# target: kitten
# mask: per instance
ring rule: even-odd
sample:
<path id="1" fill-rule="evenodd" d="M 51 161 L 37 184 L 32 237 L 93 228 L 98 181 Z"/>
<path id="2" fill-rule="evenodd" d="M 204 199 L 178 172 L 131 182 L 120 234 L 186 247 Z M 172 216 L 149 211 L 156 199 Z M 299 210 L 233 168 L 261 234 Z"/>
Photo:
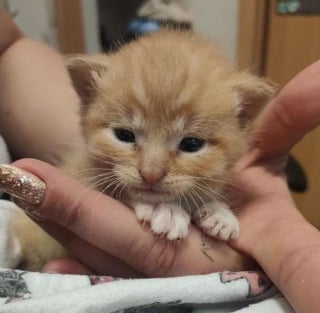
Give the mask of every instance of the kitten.
<path id="1" fill-rule="evenodd" d="M 247 73 L 238 73 L 224 60 L 211 42 L 189 33 L 170 31 L 163 31 L 129 44 L 116 54 L 94 57 L 76 56 L 68 60 L 68 68 L 75 87 L 82 99 L 82 124 L 87 145 L 77 153 L 77 161 L 70 157 L 67 168 L 74 173 L 84 168 L 92 168 L 91 177 L 98 189 L 124 202 L 135 211 L 139 220 L 150 223 L 151 229 L 157 234 L 165 234 L 170 241 L 187 237 L 191 214 L 195 212 L 202 217 L 197 219 L 199 225 L 207 234 L 225 240 L 238 237 L 239 225 L 228 204 L 228 196 L 224 192 L 231 167 L 246 151 L 252 123 L 272 94 L 272 87 L 261 80 Z"/>
<path id="2" fill-rule="evenodd" d="M 179 240 L 187 237 L 191 216 L 196 216 L 195 221 L 206 234 L 225 240 L 238 237 L 239 224 L 229 204 L 228 194 L 225 190 L 230 180 L 230 170 L 234 164 L 246 151 L 254 121 L 272 94 L 273 88 L 261 79 L 244 72 L 238 72 L 222 57 L 213 43 L 191 33 L 172 31 L 161 31 L 128 44 L 116 53 L 108 55 L 86 56 L 73 56 L 66 61 L 73 84 L 81 99 L 81 112 L 83 132 L 86 144 L 68 157 L 63 167 L 66 172 L 88 181 L 97 189 L 122 201 L 133 209 L 141 222 L 148 222 L 153 232 L 160 235 L 165 235 L 168 240 Z M 87 173 L 86 178 L 80 173 Z"/>

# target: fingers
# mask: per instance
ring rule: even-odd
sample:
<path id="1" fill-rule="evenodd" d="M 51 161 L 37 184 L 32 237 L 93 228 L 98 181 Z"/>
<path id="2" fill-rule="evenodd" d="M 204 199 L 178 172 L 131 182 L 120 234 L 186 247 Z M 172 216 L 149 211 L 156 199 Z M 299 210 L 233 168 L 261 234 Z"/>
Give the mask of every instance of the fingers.
<path id="1" fill-rule="evenodd" d="M 43 227 L 74 251 L 81 245 L 83 250 L 87 251 L 88 245 L 84 248 L 84 242 L 91 244 L 111 255 L 117 256 L 121 259 L 125 261 L 133 257 L 134 253 L 143 243 L 147 230 L 142 228 L 135 217 L 134 213 L 119 202 L 96 191 L 90 190 L 76 181 L 64 175 L 57 169 L 43 162 L 36 160 L 26 159 L 17 162 L 13 164 L 31 173 L 45 183 L 46 186 L 43 198 L 38 206 L 35 206 L 36 202 L 28 198 L 28 203 L 32 202 L 32 206 L 25 205 L 24 208 L 31 212 L 31 216 L 37 215 L 35 220 L 41 223 Z M 55 222 L 59 227 L 43 221 L 46 219 Z M 22 197 L 10 189 L 9 192 L 17 197 Z M 81 243 L 73 234 L 82 239 Z M 29 194 L 29 188 L 26 188 L 27 194 Z M 21 207 L 21 201 L 17 202 Z M 24 175 L 23 180 L 27 182 Z M 44 193 L 40 189 L 40 194 Z M 131 225 L 127 228 L 123 226 Z"/>
<path id="2" fill-rule="evenodd" d="M 55 273 L 66 274 L 87 275 L 94 275 L 95 273 L 90 269 L 79 262 L 75 260 L 71 259 L 57 259 L 52 261 L 51 261 L 44 266 L 42 270 L 42 272 L 47 273 Z"/>
<path id="3" fill-rule="evenodd" d="M 98 192 L 89 190 L 76 181 L 64 175 L 57 169 L 40 161 L 27 159 L 16 162 L 14 165 L 34 175 L 46 184 L 45 192 L 40 204 L 32 206 L 41 216 L 49 221 L 39 223 L 51 233 L 56 235 L 61 242 L 65 241 L 70 248 L 78 253 L 79 258 L 87 258 L 84 262 L 94 269 L 92 260 L 96 259 L 95 264 L 101 263 L 108 254 L 127 264 L 135 270 L 148 276 L 167 276 L 205 273 L 227 269 L 244 269 L 244 261 L 240 255 L 223 243 L 205 238 L 192 226 L 188 238 L 178 245 L 165 239 L 155 236 L 147 227 L 142 227 L 133 212 L 117 201 Z"/>
<path id="4" fill-rule="evenodd" d="M 85 266 L 92 271 L 100 275 L 110 275 L 115 277 L 130 278 L 139 277 L 143 276 L 118 258 L 111 255 L 91 244 L 82 239 L 78 236 L 70 231 L 51 221 L 41 222 L 40 226 L 65 247 L 72 252 L 74 256 L 81 260 L 83 266 Z M 67 273 L 67 269 L 71 269 L 70 263 L 61 262 L 59 261 L 57 265 L 54 261 L 53 266 L 58 265 L 61 271 Z M 74 272 L 76 274 L 83 274 L 80 272 Z M 68 272 L 72 274 L 73 272 Z"/>
<path id="5" fill-rule="evenodd" d="M 256 136 L 257 147 L 259 151 L 258 158 L 275 158 L 280 157 L 288 153 L 291 148 L 307 133 L 314 128 L 320 123 L 320 61 L 318 61 L 308 67 L 291 80 L 275 98 L 267 108 L 260 121 Z"/>

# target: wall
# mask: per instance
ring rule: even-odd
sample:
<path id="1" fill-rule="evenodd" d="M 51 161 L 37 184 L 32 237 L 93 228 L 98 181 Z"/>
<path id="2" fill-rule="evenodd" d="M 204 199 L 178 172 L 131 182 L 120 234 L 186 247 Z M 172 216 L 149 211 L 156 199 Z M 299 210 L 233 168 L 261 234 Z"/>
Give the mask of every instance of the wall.
<path id="1" fill-rule="evenodd" d="M 21 29 L 27 36 L 47 43 L 52 46 L 56 48 L 57 46 L 57 41 L 55 20 L 54 11 L 54 4 L 52 0 L 2 0 L 0 3 L 2 5 L 14 16 L 14 20 Z"/>
<path id="2" fill-rule="evenodd" d="M 205 34 L 216 40 L 220 45 L 224 53 L 230 60 L 235 61 L 237 54 L 237 46 L 238 16 L 239 0 L 185 0 L 190 4 L 194 19 L 195 30 Z"/>
<path id="3" fill-rule="evenodd" d="M 217 40 L 226 56 L 231 60 L 235 61 L 237 53 L 237 36 L 238 14 L 239 0 L 184 0 L 190 4 L 194 19 L 195 30 L 205 34 Z M 53 5 L 53 0 L 0 0 L 0 4 L 6 1 L 10 6 L 10 11 L 19 13 L 15 19 L 17 23 L 28 36 L 45 42 L 57 48 L 57 41 Z M 84 16 L 84 28 L 86 47 L 87 52 L 94 52 L 99 51 L 97 24 L 97 14 L 95 1 L 91 0 L 81 0 Z"/>
<path id="4" fill-rule="evenodd" d="M 235 61 L 237 56 L 238 16 L 239 0 L 184 0 L 190 5 L 192 13 L 194 17 L 194 22 L 195 30 L 209 36 L 218 42 L 223 52 L 231 61 Z M 85 28 L 87 35 L 86 34 L 87 51 L 97 51 L 98 47 L 97 40 L 97 30 L 94 28 L 96 24 L 95 19 L 97 18 L 96 7 L 93 0 L 82 0 L 83 6 Z"/>
<path id="5" fill-rule="evenodd" d="M 101 48 L 99 41 L 98 18 L 97 5 L 96 1 L 90 0 L 81 0 L 82 9 L 83 17 L 84 32 L 85 42 L 85 48 L 87 53 L 91 53 L 98 52 L 102 49 Z"/>

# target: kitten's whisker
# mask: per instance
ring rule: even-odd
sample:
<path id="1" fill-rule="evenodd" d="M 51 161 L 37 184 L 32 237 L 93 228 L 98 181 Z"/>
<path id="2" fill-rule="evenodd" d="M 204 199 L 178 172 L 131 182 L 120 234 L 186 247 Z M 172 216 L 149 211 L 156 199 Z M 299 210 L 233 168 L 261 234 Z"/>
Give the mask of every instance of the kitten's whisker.
<path id="1" fill-rule="evenodd" d="M 191 194 L 192 193 L 202 202 L 202 206 L 205 205 L 206 202 L 204 201 L 199 193 L 195 188 L 191 188 L 190 192 L 191 190 Z"/>
<path id="2" fill-rule="evenodd" d="M 106 183 L 116 179 L 117 177 L 117 175 L 113 174 L 111 175 L 99 175 L 91 177 L 90 176 L 87 180 L 88 184 L 89 182 L 94 180 L 95 181 L 91 184 L 88 185 L 92 188 L 95 184 L 102 182 Z M 97 179 L 98 178 L 100 179 Z"/>
<path id="3" fill-rule="evenodd" d="M 190 206 L 187 198 L 184 193 L 185 192 L 182 192 L 180 193 L 184 200 L 187 206 L 188 207 L 184 209 L 187 209 L 190 216 L 191 216 L 192 212 L 192 210 Z"/>
<path id="4" fill-rule="evenodd" d="M 192 194 L 190 190 L 188 190 L 187 193 L 187 198 L 191 198 L 190 199 L 193 203 L 196 209 L 198 206 L 199 206 Z M 191 208 L 190 213 L 191 214 L 192 214 L 193 210 Z"/>
<path id="5" fill-rule="evenodd" d="M 117 189 L 121 186 L 121 184 L 118 180 L 117 183 L 114 187 L 110 194 L 110 195 L 112 198 L 116 198 L 115 194 L 117 193 Z"/>
<path id="6" fill-rule="evenodd" d="M 101 156 L 99 156 L 95 154 L 93 155 L 91 155 L 90 158 L 92 159 L 100 162 L 107 165 L 112 165 L 116 166 L 117 164 L 117 163 L 112 161 L 106 160 L 107 159 Z"/>
<path id="7" fill-rule="evenodd" d="M 97 187 L 104 186 L 110 182 L 110 180 L 106 180 L 102 179 L 103 180 L 100 180 L 91 185 L 88 186 L 88 188 L 92 190 L 96 190 L 100 192 L 101 192 L 100 188 Z"/>
<path id="8" fill-rule="evenodd" d="M 100 184 L 100 182 L 106 183 L 110 181 L 115 179 L 118 176 L 114 175 L 111 175 L 113 176 L 103 176 L 99 179 L 98 180 L 96 176 L 94 177 L 92 177 L 82 180 L 83 183 L 87 183 L 85 184 L 92 189 L 94 189 L 96 188 L 96 184 Z M 92 181 L 93 181 L 93 183 L 89 183 Z"/>
<path id="9" fill-rule="evenodd" d="M 197 176 L 192 176 L 188 175 L 187 177 L 188 179 L 190 178 L 194 180 L 210 182 L 215 183 L 226 185 L 232 185 L 232 180 L 224 179 L 219 179 L 209 178 Z M 208 187 L 209 185 L 212 190 L 213 186 L 212 185 L 211 187 L 208 183 Z"/>
<path id="10" fill-rule="evenodd" d="M 126 191 L 124 190 L 128 188 L 129 187 L 125 184 L 122 184 L 122 187 L 119 192 L 119 199 L 121 199 L 121 196 L 122 192 Z"/>
<path id="11" fill-rule="evenodd" d="M 105 187 L 102 191 L 100 191 L 95 200 L 96 201 L 98 201 L 99 197 L 101 197 L 101 195 L 106 194 L 106 190 L 107 190 L 114 185 L 118 183 L 117 181 L 113 181 Z M 111 195 L 107 194 L 108 195 L 111 197 L 112 197 Z"/>
<path id="12" fill-rule="evenodd" d="M 107 174 L 109 173 L 104 173 L 102 174 L 101 174 L 89 177 L 84 178 L 84 180 L 88 181 L 89 182 L 93 180 L 95 180 L 99 178 L 100 179 L 110 179 L 115 178 L 118 176 L 114 174 L 110 175 Z"/>
<path id="13" fill-rule="evenodd" d="M 222 192 L 218 192 L 214 190 L 208 185 L 208 186 L 201 184 L 197 182 L 195 182 L 195 184 L 203 193 L 207 194 L 207 195 L 210 199 L 211 197 L 215 200 L 222 200 L 230 205 L 232 205 L 231 204 L 228 198 L 225 197 Z"/>

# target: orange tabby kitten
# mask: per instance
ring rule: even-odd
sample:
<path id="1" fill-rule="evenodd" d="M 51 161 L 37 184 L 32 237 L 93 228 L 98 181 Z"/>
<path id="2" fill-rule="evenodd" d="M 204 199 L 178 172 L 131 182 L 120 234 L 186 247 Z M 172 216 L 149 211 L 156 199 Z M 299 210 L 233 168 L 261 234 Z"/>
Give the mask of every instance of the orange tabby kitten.
<path id="1" fill-rule="evenodd" d="M 187 235 L 191 217 L 195 212 L 197 224 L 209 235 L 225 240 L 237 237 L 239 233 L 239 224 L 228 203 L 228 195 L 224 191 L 229 178 L 230 169 L 246 150 L 253 122 L 272 94 L 273 88 L 262 80 L 247 73 L 238 72 L 224 60 L 211 42 L 189 33 L 170 31 L 162 31 L 130 43 L 115 54 L 92 56 L 75 56 L 68 59 L 67 64 L 73 83 L 82 100 L 81 111 L 83 130 L 86 144 L 67 158 L 64 169 L 73 175 L 79 172 L 79 178 L 83 179 L 82 173 L 90 173 L 87 177 L 95 188 L 124 202 L 135 211 L 138 219 L 149 223 L 153 233 L 163 234 L 170 240 L 184 239 Z"/>

